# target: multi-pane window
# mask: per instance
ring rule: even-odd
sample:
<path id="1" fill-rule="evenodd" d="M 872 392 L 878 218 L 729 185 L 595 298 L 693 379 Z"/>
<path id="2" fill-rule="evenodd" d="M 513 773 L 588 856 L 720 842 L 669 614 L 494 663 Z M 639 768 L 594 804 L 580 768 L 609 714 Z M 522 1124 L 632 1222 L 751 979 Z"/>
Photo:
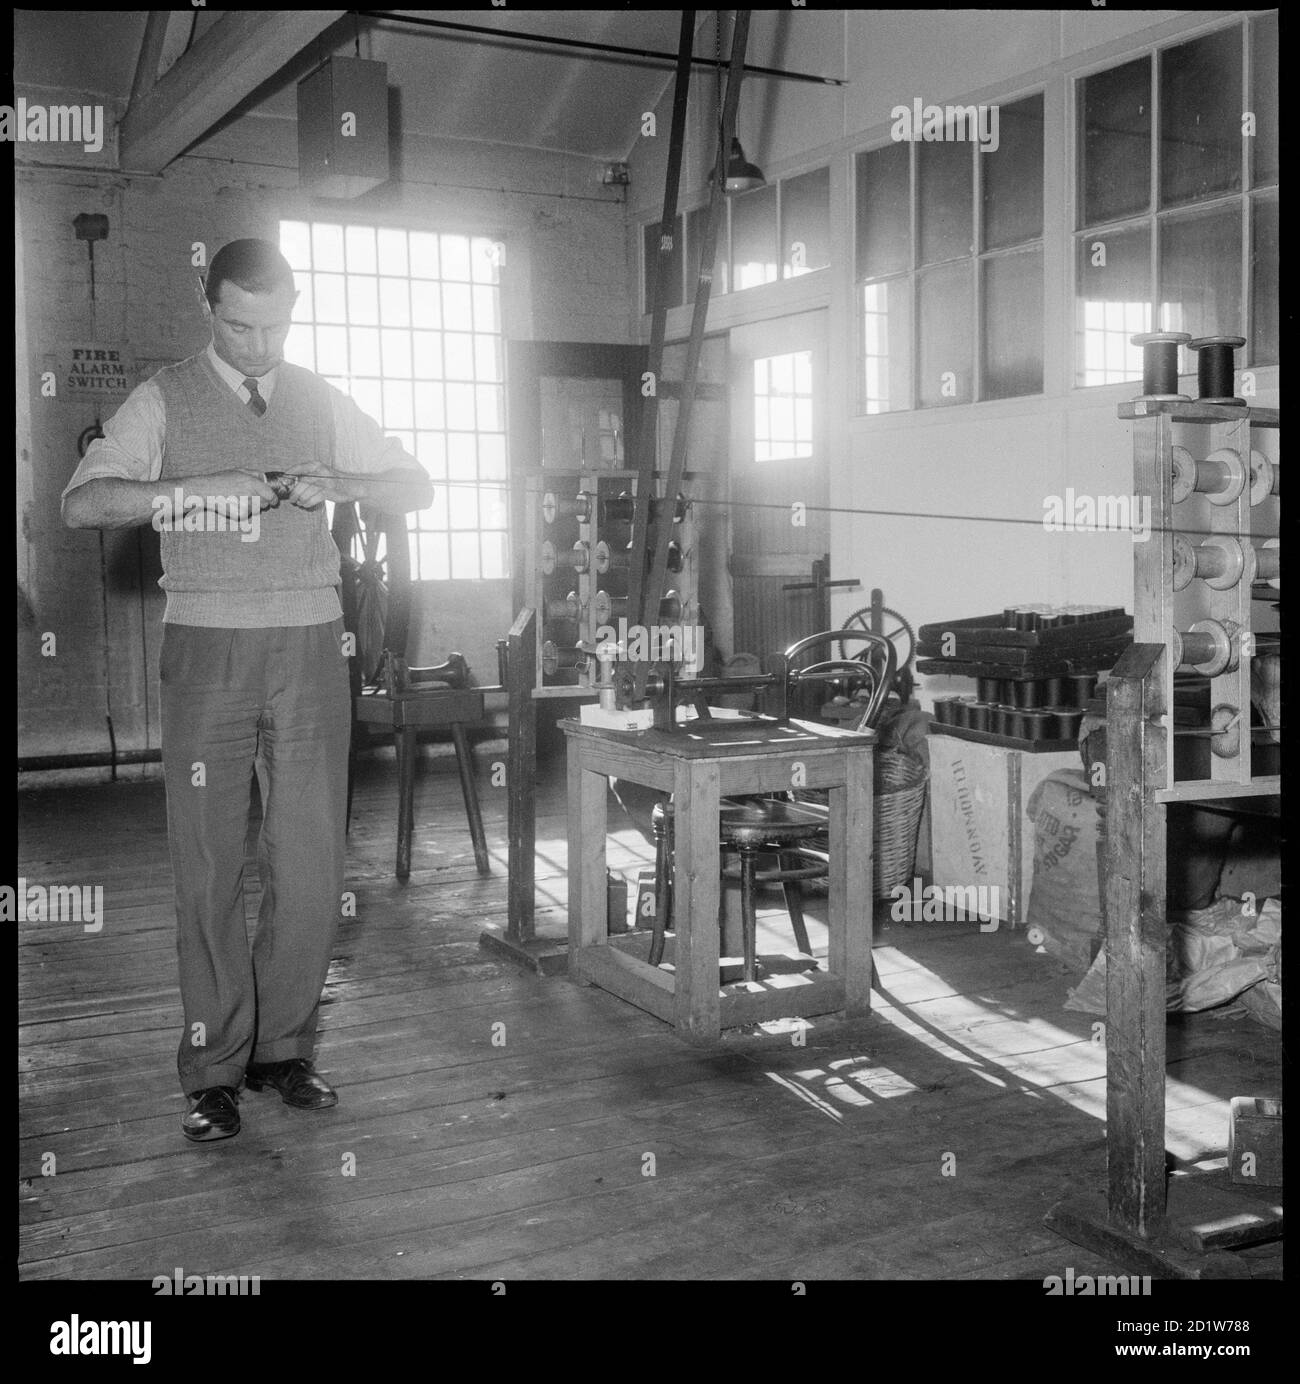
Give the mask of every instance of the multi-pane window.
<path id="1" fill-rule="evenodd" d="M 829 168 L 823 167 L 724 199 L 716 240 L 711 297 L 796 277 L 829 266 Z M 694 301 L 708 210 L 707 205 L 677 216 L 668 276 L 667 307 L 677 307 Z M 643 227 L 643 311 L 653 311 L 661 226 L 656 222 Z"/>
<path id="2" fill-rule="evenodd" d="M 801 351 L 754 360 L 754 459 L 759 462 L 809 457 L 813 451 L 813 406 L 812 351 Z"/>
<path id="3" fill-rule="evenodd" d="M 411 516 L 412 576 L 425 580 L 505 577 L 508 573 L 504 360 L 499 287 L 500 243 L 484 237 L 358 225 L 285 221 L 280 224 L 280 247 L 292 266 L 300 292 L 285 358 L 317 372 L 346 393 L 421 462 L 436 484 L 432 507 Z"/>
<path id="4" fill-rule="evenodd" d="M 1076 384 L 1087 386 L 1128 381 L 1142 377 L 1141 349 L 1131 344 L 1131 335 L 1157 329 L 1204 335 L 1245 335 L 1250 365 L 1278 361 L 1278 226 L 1277 17 L 1276 13 L 1233 25 L 1085 77 L 1077 83 Z"/>
<path id="5" fill-rule="evenodd" d="M 1043 97 L 1036 94 L 992 107 L 933 108 L 919 128 L 881 148 L 860 152 L 855 159 L 856 280 L 858 284 L 860 410 L 869 414 L 1039 393 L 1043 386 Z"/>

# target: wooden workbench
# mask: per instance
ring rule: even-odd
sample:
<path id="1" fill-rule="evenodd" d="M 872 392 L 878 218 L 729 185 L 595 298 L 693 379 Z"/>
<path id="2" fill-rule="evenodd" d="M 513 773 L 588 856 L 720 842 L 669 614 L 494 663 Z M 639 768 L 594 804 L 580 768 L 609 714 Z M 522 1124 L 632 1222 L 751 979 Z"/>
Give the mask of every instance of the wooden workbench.
<path id="1" fill-rule="evenodd" d="M 784 723 L 715 710 L 718 720 L 684 724 L 675 730 L 612 731 L 564 719 L 568 759 L 569 974 L 595 984 L 675 1025 L 683 1037 L 716 1040 L 721 1028 L 784 1017 L 867 1012 L 870 998 L 872 923 L 872 758 L 876 736 L 797 721 Z M 719 801 L 726 796 L 785 791 L 794 787 L 829 791 L 829 969 L 720 987 L 718 918 L 720 898 Z M 606 882 L 607 780 L 612 776 L 672 793 L 675 812 L 674 916 L 676 931 L 675 970 L 652 967 L 636 950 L 645 950 L 646 934 L 610 938 L 608 931 Z"/>

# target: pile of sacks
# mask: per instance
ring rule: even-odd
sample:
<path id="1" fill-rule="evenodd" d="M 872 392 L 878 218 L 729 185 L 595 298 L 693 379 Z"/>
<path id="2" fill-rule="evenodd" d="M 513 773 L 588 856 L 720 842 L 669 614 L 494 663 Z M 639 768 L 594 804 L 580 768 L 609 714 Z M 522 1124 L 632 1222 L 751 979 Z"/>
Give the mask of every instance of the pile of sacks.
<path id="1" fill-rule="evenodd" d="M 1171 1012 L 1190 1012 L 1218 1007 L 1233 1001 L 1273 1029 L 1281 1029 L 1281 901 L 1271 897 L 1259 903 L 1248 895 L 1245 899 L 1221 898 L 1208 908 L 1169 915 L 1166 955 L 1166 1008 Z M 1065 1008 L 1087 1013 L 1106 1013 L 1106 963 L 1104 950 L 1099 953 L 1081 983 L 1069 995 Z"/>

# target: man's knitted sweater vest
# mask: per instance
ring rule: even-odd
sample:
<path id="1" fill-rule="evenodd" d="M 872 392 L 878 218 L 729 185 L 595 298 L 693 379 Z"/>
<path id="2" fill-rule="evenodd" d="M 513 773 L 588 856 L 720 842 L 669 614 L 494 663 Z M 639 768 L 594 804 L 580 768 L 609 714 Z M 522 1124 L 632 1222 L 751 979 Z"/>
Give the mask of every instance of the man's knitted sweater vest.
<path id="1" fill-rule="evenodd" d="M 162 587 L 168 594 L 164 621 L 179 624 L 233 628 L 313 625 L 339 618 L 340 557 L 328 529 L 325 505 L 309 512 L 286 501 L 259 514 L 260 533 L 253 542 L 232 523 L 225 531 L 161 529 Z M 294 474 L 331 472 L 334 468 L 334 427 L 327 385 L 310 371 L 288 363 L 279 364 L 274 394 L 261 418 L 215 373 L 204 351 L 158 373 L 154 378 L 161 389 L 165 410 L 165 442 L 161 476 L 169 496 L 178 483 L 189 493 L 207 494 L 193 478 L 230 470 L 282 471 Z"/>

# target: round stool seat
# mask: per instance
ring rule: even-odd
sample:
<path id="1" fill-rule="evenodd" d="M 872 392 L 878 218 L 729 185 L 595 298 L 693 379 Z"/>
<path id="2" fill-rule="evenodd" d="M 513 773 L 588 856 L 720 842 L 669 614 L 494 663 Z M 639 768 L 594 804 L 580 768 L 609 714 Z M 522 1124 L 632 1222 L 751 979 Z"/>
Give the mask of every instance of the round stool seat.
<path id="1" fill-rule="evenodd" d="M 730 845 L 755 848 L 769 842 L 775 847 L 811 837 L 826 831 L 826 817 L 785 801 L 749 798 L 735 799 L 725 798 L 720 801 L 720 831 L 722 839 Z M 657 832 L 673 821 L 674 811 L 672 801 L 657 803 L 652 811 L 652 824 Z"/>
<path id="2" fill-rule="evenodd" d="M 742 801 L 724 803 L 720 816 L 720 831 L 723 841 L 734 846 L 753 849 L 767 846 L 782 847 L 826 832 L 826 822 L 824 818 L 797 805 L 778 800 L 747 799 Z"/>
<path id="3" fill-rule="evenodd" d="M 783 800 L 745 797 L 720 799 L 720 851 L 738 853 L 744 944 L 744 980 L 755 979 L 756 921 L 755 895 L 759 884 L 779 881 L 783 884 L 787 906 L 801 954 L 812 955 L 802 911 L 799 880 L 826 873 L 823 869 L 792 866 L 790 853 L 797 843 L 826 833 L 826 813 Z M 655 838 L 655 922 L 649 957 L 650 965 L 659 965 L 672 907 L 675 816 L 672 800 L 663 800 L 652 809 L 651 820 Z M 780 870 L 759 873 L 757 861 L 764 852 L 779 856 Z M 723 879 L 737 877 L 730 871 L 723 869 Z"/>

